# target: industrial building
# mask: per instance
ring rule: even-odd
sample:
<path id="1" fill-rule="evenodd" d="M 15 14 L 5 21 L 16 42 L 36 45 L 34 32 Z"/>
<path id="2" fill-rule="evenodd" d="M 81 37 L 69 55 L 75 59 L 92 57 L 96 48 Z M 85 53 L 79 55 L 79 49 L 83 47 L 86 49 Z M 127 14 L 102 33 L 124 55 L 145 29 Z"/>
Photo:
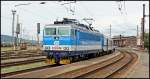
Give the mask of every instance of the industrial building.
<path id="1" fill-rule="evenodd" d="M 137 37 L 135 36 L 126 36 L 128 37 L 122 36 L 115 36 L 113 39 L 112 37 L 114 46 L 122 47 L 127 46 L 133 47 L 137 46 Z"/>

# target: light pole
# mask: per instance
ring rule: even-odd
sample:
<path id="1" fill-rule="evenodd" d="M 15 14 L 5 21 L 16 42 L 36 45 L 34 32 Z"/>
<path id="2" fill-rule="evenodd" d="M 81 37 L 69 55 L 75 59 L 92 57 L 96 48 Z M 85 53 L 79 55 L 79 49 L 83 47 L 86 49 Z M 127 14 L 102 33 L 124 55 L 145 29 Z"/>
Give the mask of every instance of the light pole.
<path id="1" fill-rule="evenodd" d="M 12 10 L 13 17 L 12 26 L 12 31 L 13 43 L 14 51 L 16 48 L 16 42 L 17 42 L 14 36 L 15 31 L 14 30 L 14 26 L 15 16 L 16 10 Z M 18 4 L 13 6 L 16 7 L 24 5 L 29 5 L 33 3 L 27 3 L 25 4 Z M 17 17 L 17 26 L 19 23 L 19 19 L 18 18 L 20 17 Z M 45 4 L 47 2 L 40 2 L 40 4 Z M 18 14 L 18 16 L 19 16 L 19 15 Z"/>
<path id="2" fill-rule="evenodd" d="M 14 26 L 15 16 L 16 10 L 12 10 L 13 17 L 12 24 L 12 41 L 13 41 L 12 45 L 14 50 L 15 50 L 15 46 L 14 37 L 15 39 L 14 34 Z"/>
<path id="3" fill-rule="evenodd" d="M 145 27 L 145 17 L 149 17 L 149 15 L 146 15 L 145 12 L 145 4 L 143 4 L 143 11 L 142 24 L 142 29 L 141 27 L 142 35 L 142 39 L 141 37 L 142 41 L 142 47 L 144 50 L 144 39 Z"/>
<path id="4" fill-rule="evenodd" d="M 144 31 L 145 23 L 144 25 L 145 21 L 144 22 L 145 18 L 145 4 L 143 4 L 143 12 L 142 25 L 142 47 L 144 50 Z"/>
<path id="5" fill-rule="evenodd" d="M 111 38 L 111 24 L 110 26 L 110 40 Z"/>

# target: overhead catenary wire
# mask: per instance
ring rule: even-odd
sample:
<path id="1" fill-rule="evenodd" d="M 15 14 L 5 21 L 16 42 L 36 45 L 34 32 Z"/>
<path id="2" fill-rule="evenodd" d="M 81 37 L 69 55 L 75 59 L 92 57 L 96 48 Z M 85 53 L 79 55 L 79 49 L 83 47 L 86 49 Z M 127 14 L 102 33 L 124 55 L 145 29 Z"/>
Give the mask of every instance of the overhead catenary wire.
<path id="1" fill-rule="evenodd" d="M 49 19 L 44 17 L 43 16 L 36 13 L 23 8 L 20 9 L 19 7 L 18 9 L 25 11 L 24 12 L 32 14 L 32 15 L 37 17 L 41 19 L 41 18 L 45 20 Z M 40 16 L 41 16 L 41 17 L 40 18 Z"/>
<path id="2" fill-rule="evenodd" d="M 126 16 L 127 14 L 125 1 L 120 1 L 116 1 L 118 6 L 118 10 L 120 11 L 121 15 L 125 14 Z M 123 4 L 121 3 L 123 2 Z"/>
<path id="3" fill-rule="evenodd" d="M 87 14 L 89 14 L 93 19 L 97 18 L 93 15 L 93 13 L 90 12 L 92 11 L 89 11 L 87 7 L 83 4 L 79 5 L 82 7 L 83 7 Z"/>
<path id="4" fill-rule="evenodd" d="M 127 14 L 125 2 L 124 0 L 124 11 L 127 16 Z"/>
<path id="5" fill-rule="evenodd" d="M 87 14 L 89 14 L 92 18 L 96 19 L 96 18 L 93 13 L 89 10 L 88 9 L 83 3 L 81 6 L 82 7 L 83 7 Z M 101 32 L 104 33 L 104 29 L 101 29 Z M 106 32 L 105 34 L 107 34 Z M 94 21 L 95 21 L 95 20 L 94 19 Z M 100 28 L 99 27 L 99 29 L 100 29 Z"/>
<path id="6" fill-rule="evenodd" d="M 127 19 L 126 18 L 127 14 L 125 2 L 126 1 L 117 1 L 118 5 L 117 3 L 118 7 L 118 8 L 121 14 L 121 16 L 123 20 L 123 24 L 126 28 L 128 25 L 126 25 Z M 127 28 L 125 29 L 123 30 L 125 31 L 130 30 Z M 123 2 L 124 4 L 121 3 Z M 136 28 L 136 23 L 135 26 Z"/>
<path id="7" fill-rule="evenodd" d="M 1 1 L 1 7 L 4 7 L 9 6 L 17 2 L 15 1 L 10 1 L 13 3 L 7 4 L 3 4 L 7 2 L 7 1 Z M 8 2 L 8 3 L 9 3 L 10 2 Z"/>
<path id="8" fill-rule="evenodd" d="M 118 10 L 120 11 L 121 15 L 123 14 L 122 11 L 122 6 L 121 1 L 116 1 L 118 6 Z"/>
<path id="9" fill-rule="evenodd" d="M 79 5 L 84 9 L 85 13 L 89 15 L 91 17 L 87 18 L 85 18 L 81 19 L 84 20 L 87 24 L 88 22 L 88 25 L 90 20 L 90 27 L 93 23 L 94 24 L 96 18 L 93 13 L 89 10 L 88 9 L 84 4 Z M 88 21 L 85 21 L 85 19 L 89 20 Z M 96 26 L 95 25 L 95 27 L 96 27 Z"/>
<path id="10" fill-rule="evenodd" d="M 69 2 L 65 3 L 61 3 L 60 5 L 64 6 L 68 13 L 69 14 L 71 14 L 73 17 L 75 14 L 75 4 L 72 9 L 72 3 L 76 3 L 76 1 L 71 2 L 70 0 Z M 67 3 L 68 7 L 65 6 Z M 69 13 L 69 12 L 70 12 L 71 13 Z"/>
<path id="11" fill-rule="evenodd" d="M 35 14 L 36 16 L 37 14 L 36 19 L 38 15 L 38 19 L 40 20 L 41 18 L 45 20 L 49 19 L 47 18 L 42 16 L 34 12 L 34 15 L 33 12 L 30 11 L 26 9 L 22 8 L 20 9 L 19 7 L 18 9 L 22 10 L 22 9 L 26 12 L 31 14 L 35 16 Z M 28 4 L 19 4 L 22 5 L 30 5 Z M 30 2 L 30 4 L 31 4 L 31 3 Z M 18 6 L 19 6 L 19 5 L 18 4 Z M 42 17 L 39 17 L 40 16 Z"/>
<path id="12" fill-rule="evenodd" d="M 29 9 L 28 10 L 24 8 L 18 8 L 16 9 L 23 10 L 23 12 L 25 12 L 31 14 L 34 18 L 34 15 L 36 19 L 34 20 L 40 20 L 41 19 L 48 20 L 49 18 L 45 16 L 46 17 L 44 17 L 36 12 L 34 12 Z M 24 5 L 29 5 L 34 3 L 29 3 L 23 4 L 21 3 L 14 6 L 15 9 L 17 6 Z M 41 3 L 40 2 L 40 4 L 41 4 Z M 35 9 L 34 8 L 34 10 L 35 10 Z M 17 12 L 18 12 L 18 11 L 17 10 Z M 22 12 L 22 11 L 21 10 L 21 12 Z"/>

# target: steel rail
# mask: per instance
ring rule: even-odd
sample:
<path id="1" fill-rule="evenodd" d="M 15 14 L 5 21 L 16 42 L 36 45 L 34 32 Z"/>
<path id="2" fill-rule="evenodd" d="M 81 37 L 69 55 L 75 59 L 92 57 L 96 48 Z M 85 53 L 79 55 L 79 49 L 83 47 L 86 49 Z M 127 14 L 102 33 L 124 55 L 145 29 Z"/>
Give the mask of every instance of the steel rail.
<path id="1" fill-rule="evenodd" d="M 135 66 L 137 63 L 139 59 L 138 55 L 132 52 L 133 53 L 131 53 L 127 51 L 125 51 L 131 54 L 132 58 L 132 60 L 127 64 L 123 66 L 125 67 L 123 67 L 114 73 L 108 76 L 107 78 L 123 78 L 130 72 L 133 67 L 135 67 Z"/>
<path id="2" fill-rule="evenodd" d="M 108 65 L 118 61 L 123 58 L 125 57 L 123 56 L 126 56 L 121 53 L 120 55 L 113 58 L 111 58 L 102 62 L 95 64 L 91 65 L 87 67 L 82 68 L 68 72 L 56 75 L 51 77 L 52 78 L 79 78 L 94 71 L 100 68 L 104 68 L 105 66 L 109 66 Z"/>
<path id="3" fill-rule="evenodd" d="M 12 62 L 6 63 L 1 63 L 1 68 L 4 68 L 12 66 L 22 65 L 31 63 L 44 61 L 46 58 L 41 58 L 37 59 L 34 59 L 30 60 L 20 61 L 14 62 L 16 61 Z"/>
<path id="4" fill-rule="evenodd" d="M 121 72 L 127 72 L 127 69 L 129 69 L 129 67 L 133 66 L 133 64 L 137 61 L 137 57 L 138 57 L 136 54 L 125 51 L 121 51 L 122 53 L 114 57 L 103 61 L 99 63 L 93 64 L 89 66 L 83 67 L 70 71 L 65 72 L 63 73 L 59 73 L 54 75 L 48 76 L 45 77 L 48 78 L 46 77 L 51 78 L 115 78 L 117 76 L 121 78 L 122 77 L 124 76 L 119 76 L 119 74 L 123 75 L 124 73 Z M 46 72 L 43 70 L 44 71 L 40 71 L 42 74 L 42 72 L 45 73 L 51 73 L 54 71 L 50 71 Z M 37 75 L 37 71 L 35 74 L 34 72 L 29 74 L 33 74 L 34 76 Z M 28 77 L 32 78 L 32 75 L 28 76 Z M 43 74 L 43 76 L 46 75 L 48 74 Z M 39 72 L 39 75 L 38 76 L 41 74 Z"/>
<path id="5" fill-rule="evenodd" d="M 47 68 L 60 66 L 62 65 L 51 64 L 53 65 L 47 65 L 39 67 L 32 68 L 18 71 L 12 72 L 1 74 L 1 78 L 5 78 L 6 77 L 7 79 L 7 76 L 12 76 L 13 75 L 20 74 L 33 71 L 40 70 Z"/>
<path id="6" fill-rule="evenodd" d="M 52 68 L 41 69 L 36 71 L 32 71 L 28 73 L 22 73 L 14 75 L 3 77 L 6 78 L 12 78 L 10 77 L 17 78 L 48 78 L 55 75 L 62 73 L 64 72 L 57 73 L 57 69 L 62 69 L 63 70 L 68 68 L 72 68 L 70 67 L 73 66 L 75 67 L 77 64 L 74 63 L 73 65 L 66 65 L 56 68 L 58 67 Z M 110 58 L 108 55 L 108 59 L 106 58 L 107 59 L 100 62 L 106 62 L 107 60 L 117 58 L 116 61 L 118 58 L 122 58 L 124 56 L 120 53 L 118 54 L 117 54 L 114 56 L 112 58 L 110 54 Z M 78 63 L 78 65 L 82 64 L 84 63 Z M 53 74 L 49 75 L 51 74 L 49 73 L 55 73 Z M 77 68 L 77 69 L 81 69 L 79 68 L 81 67 Z M 85 67 L 87 67 L 86 65 Z M 82 66 L 81 68 L 83 68 Z M 68 73 L 68 70 L 67 71 Z"/>
<path id="7" fill-rule="evenodd" d="M 116 74 L 119 73 L 123 75 L 123 73 L 118 72 L 122 70 L 122 72 L 125 71 L 123 72 L 127 71 L 126 68 L 127 70 L 127 65 L 129 65 L 130 63 L 130 66 L 132 65 L 131 62 L 133 63 L 136 62 L 138 56 L 136 54 L 127 52 L 128 51 L 120 51 L 123 53 L 123 57 L 117 59 L 113 58 L 115 59 L 109 59 L 108 61 L 104 62 L 89 66 L 90 67 L 83 68 L 68 72 L 61 74 L 57 74 L 59 75 L 52 76 L 52 78 L 99 78 L 116 77 L 112 75 L 114 75 L 114 74 L 118 76 L 118 77 L 122 77 L 124 76 L 119 76 Z M 129 70 L 129 67 L 128 68 Z"/>

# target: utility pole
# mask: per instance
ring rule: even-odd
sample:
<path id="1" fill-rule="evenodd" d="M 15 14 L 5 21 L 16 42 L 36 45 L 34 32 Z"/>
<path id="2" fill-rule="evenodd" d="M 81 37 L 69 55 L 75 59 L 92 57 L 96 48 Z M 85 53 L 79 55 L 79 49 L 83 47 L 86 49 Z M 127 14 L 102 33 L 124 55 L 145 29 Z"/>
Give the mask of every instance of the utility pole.
<path id="1" fill-rule="evenodd" d="M 144 48 L 144 32 L 145 20 L 145 4 L 143 4 L 143 12 L 142 25 L 142 48 Z"/>
<path id="2" fill-rule="evenodd" d="M 144 32 L 145 20 L 145 4 L 143 4 L 143 26 L 142 24 L 143 28 L 143 42 L 144 40 Z"/>
<path id="3" fill-rule="evenodd" d="M 137 27 L 137 39 L 139 35 L 138 32 L 139 34 L 138 28 L 138 24 Z"/>
<path id="4" fill-rule="evenodd" d="M 12 39 L 13 43 L 12 43 L 14 51 L 15 49 L 15 45 L 14 38 L 15 40 L 14 33 L 14 27 L 15 15 L 16 11 L 14 10 L 12 10 L 13 17 L 12 24 Z"/>
<path id="5" fill-rule="evenodd" d="M 16 50 L 18 47 L 18 40 L 19 28 L 19 15 L 17 15 L 17 20 L 16 33 L 15 44 Z"/>
<path id="6" fill-rule="evenodd" d="M 32 36 L 32 44 L 31 42 L 32 49 L 33 51 L 33 34 Z"/>
<path id="7" fill-rule="evenodd" d="M 12 26 L 12 31 L 13 43 L 14 50 L 16 49 L 15 45 L 16 47 L 16 38 L 14 38 L 14 33 L 15 35 L 14 30 L 14 23 L 16 10 L 12 10 L 13 17 Z M 18 4 L 13 6 L 16 7 L 24 5 L 29 5 L 33 3 L 27 3 L 25 4 Z M 40 2 L 40 4 L 45 4 L 47 2 Z M 17 25 L 18 25 L 18 24 L 17 23 Z M 19 25 L 20 25 L 20 24 L 19 23 Z M 25 43 L 25 40 L 24 41 Z"/>
<path id="8" fill-rule="evenodd" d="M 37 49 L 39 49 L 39 34 L 37 34 Z"/>
<path id="9" fill-rule="evenodd" d="M 138 24 L 137 26 L 137 47 L 138 45 L 139 35 L 138 32 L 139 34 L 138 29 Z"/>
<path id="10" fill-rule="evenodd" d="M 110 39 L 111 37 L 111 24 L 110 26 Z"/>
<path id="11" fill-rule="evenodd" d="M 21 44 L 22 40 L 22 24 L 20 22 L 20 39 L 19 44 Z"/>
<path id="12" fill-rule="evenodd" d="M 40 28 L 40 23 L 37 23 L 37 40 L 38 42 L 37 47 L 39 51 L 40 48 L 39 40 Z"/>
<path id="13" fill-rule="evenodd" d="M 120 43 L 119 46 L 120 44 L 120 48 L 122 44 L 121 33 L 120 36 Z"/>
<path id="14" fill-rule="evenodd" d="M 140 40 L 139 29 L 138 31 L 139 28 L 137 24 L 137 48 L 140 44 Z"/>
<path id="15" fill-rule="evenodd" d="M 17 21 L 16 32 L 16 36 L 17 36 L 15 41 L 17 49 L 18 49 L 18 47 L 19 41 L 18 36 L 20 33 L 20 26 L 19 19 L 19 15 L 17 15 Z"/>

